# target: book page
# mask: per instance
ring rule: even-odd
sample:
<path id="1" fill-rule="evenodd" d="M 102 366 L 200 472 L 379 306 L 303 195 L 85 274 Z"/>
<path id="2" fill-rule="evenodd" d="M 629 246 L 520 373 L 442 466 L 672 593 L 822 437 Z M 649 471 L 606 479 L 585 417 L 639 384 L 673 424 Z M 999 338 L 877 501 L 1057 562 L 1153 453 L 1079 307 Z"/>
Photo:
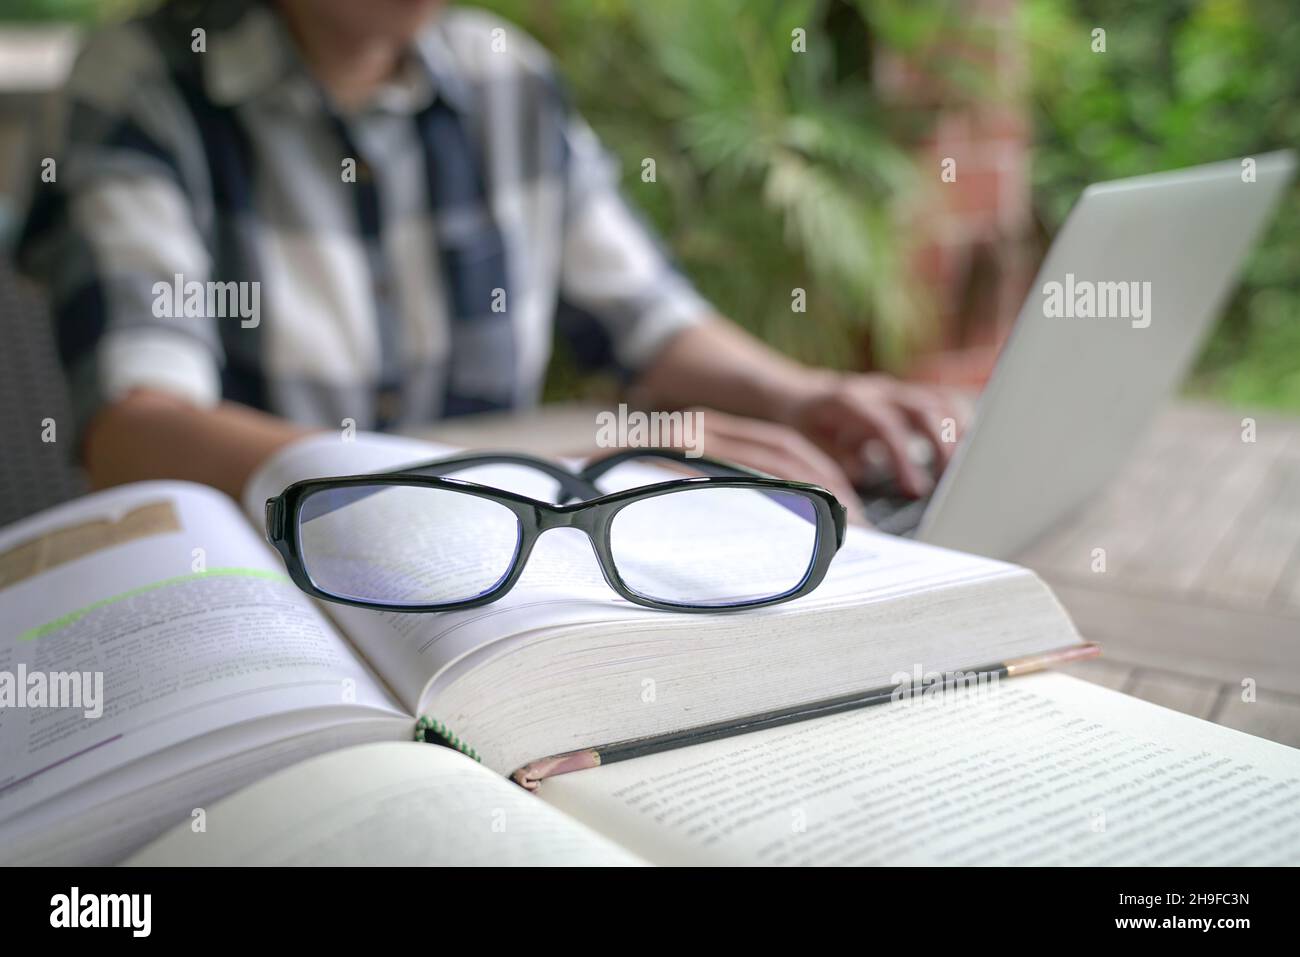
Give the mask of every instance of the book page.
<path id="1" fill-rule="evenodd" d="M 1300 751 L 1256 738 L 1065 676 L 1048 673 L 894 703 L 564 775 L 542 782 L 542 799 L 656 863 L 1042 865 L 1169 865 L 1300 864 Z"/>
<path id="2" fill-rule="evenodd" d="M 399 614 L 328 603 L 326 611 L 398 695 L 405 708 L 423 714 L 447 680 L 480 662 L 480 652 L 497 653 L 563 629 L 591 626 L 618 628 L 641 624 L 689 634 L 724 626 L 730 616 L 707 617 L 644 609 L 617 596 L 604 581 L 589 541 L 575 529 L 558 529 L 540 538 L 516 587 L 502 599 L 479 608 L 442 614 Z M 787 628 L 792 616 L 813 611 L 895 600 L 911 593 L 958 587 L 1031 574 L 1014 566 L 852 528 L 821 587 L 795 603 L 744 612 L 746 629 Z M 261 522 L 265 502 L 293 482 L 308 478 L 389 470 L 450 455 L 454 450 L 415 440 L 364 433 L 347 442 L 332 433 L 305 438 L 281 451 L 251 480 L 243 496 L 244 511 L 256 522 Z M 497 466 L 456 473 L 456 477 L 502 487 L 546 501 L 554 501 L 555 482 L 529 469 Z M 1060 632 L 1054 647 L 1077 641 L 1058 605 L 1051 598 L 1024 610 L 1027 626 L 1041 626 L 1040 633 Z M 648 466 L 625 466 L 611 474 L 607 489 L 679 477 L 676 473 Z M 414 517 L 408 514 L 390 525 L 381 548 L 410 550 Z M 428 574 L 445 574 L 449 556 L 427 552 Z M 755 495 L 755 505 L 774 512 L 777 518 L 791 518 L 781 507 Z M 773 558 L 781 556 L 774 542 Z M 717 568 L 728 567 L 720 557 Z"/>
<path id="3" fill-rule="evenodd" d="M 395 699 L 307 598 L 289 581 L 277 556 L 258 538 L 230 499 L 204 486 L 153 481 L 95 493 L 0 530 L 0 813 L 0 823 L 73 789 L 83 796 L 89 781 L 171 748 L 181 774 L 187 751 L 174 746 L 224 729 L 290 712 L 319 712 L 321 723 L 339 722 L 346 713 L 362 718 L 405 718 Z"/>
<path id="4" fill-rule="evenodd" d="M 302 763 L 266 779 L 208 809 L 202 831 L 183 823 L 129 860 L 128 866 L 217 865 L 258 866 L 341 865 L 392 866 L 635 865 L 645 862 L 457 752 L 432 745 L 393 742 L 341 750 Z"/>
<path id="5" fill-rule="evenodd" d="M 632 606 L 613 595 L 601 577 L 590 547 L 576 532 L 571 535 L 548 535 L 539 543 L 521 581 L 507 598 L 483 608 L 443 614 L 391 613 L 327 602 L 324 607 L 351 641 L 386 680 L 408 710 L 415 711 L 431 678 L 450 663 L 495 639 L 555 623 L 629 614 Z M 260 527 L 266 500 L 279 494 L 288 484 L 308 478 L 386 471 L 451 455 L 458 450 L 411 439 L 368 433 L 346 442 L 336 435 L 322 434 L 305 438 L 280 451 L 250 480 L 242 499 L 246 514 Z M 365 548 L 372 553 L 408 551 L 410 561 L 427 563 L 426 574 L 445 577 L 455 574 L 447 555 L 437 551 L 413 552 L 412 516 L 406 515 L 369 540 Z M 492 466 L 459 472 L 454 477 L 504 488 L 542 500 L 553 500 L 556 483 L 532 469 Z"/>

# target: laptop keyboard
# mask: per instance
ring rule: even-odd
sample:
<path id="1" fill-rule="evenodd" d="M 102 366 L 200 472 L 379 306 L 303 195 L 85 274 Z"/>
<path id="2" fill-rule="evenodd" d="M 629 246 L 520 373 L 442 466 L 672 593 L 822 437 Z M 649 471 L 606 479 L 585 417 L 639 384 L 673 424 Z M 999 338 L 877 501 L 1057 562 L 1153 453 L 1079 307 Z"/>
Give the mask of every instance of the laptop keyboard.
<path id="1" fill-rule="evenodd" d="M 866 518 L 878 531 L 904 537 L 911 537 L 919 526 L 929 501 L 929 496 L 918 499 L 911 499 L 899 496 L 886 495 L 882 496 L 863 498 L 863 505 Z"/>
<path id="2" fill-rule="evenodd" d="M 867 521 L 879 531 L 903 537 L 912 537 L 920 524 L 930 500 L 929 494 L 916 500 L 902 495 L 891 474 L 882 472 L 870 478 L 857 488 Z"/>

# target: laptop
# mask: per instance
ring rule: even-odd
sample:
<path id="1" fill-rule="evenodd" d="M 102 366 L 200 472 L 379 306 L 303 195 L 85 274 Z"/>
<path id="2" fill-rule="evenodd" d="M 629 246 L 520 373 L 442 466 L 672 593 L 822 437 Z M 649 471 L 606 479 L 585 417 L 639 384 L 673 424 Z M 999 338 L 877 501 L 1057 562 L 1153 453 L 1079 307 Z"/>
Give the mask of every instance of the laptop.
<path id="1" fill-rule="evenodd" d="M 893 495 L 863 495 L 867 516 L 880 530 L 995 558 L 1012 558 L 1076 510 L 1115 475 L 1160 406 L 1180 383 L 1230 293 L 1245 257 L 1263 231 L 1294 173 L 1297 159 L 1289 150 L 1094 185 L 1084 191 L 1051 247 L 949 467 L 927 500 L 905 501 Z"/>

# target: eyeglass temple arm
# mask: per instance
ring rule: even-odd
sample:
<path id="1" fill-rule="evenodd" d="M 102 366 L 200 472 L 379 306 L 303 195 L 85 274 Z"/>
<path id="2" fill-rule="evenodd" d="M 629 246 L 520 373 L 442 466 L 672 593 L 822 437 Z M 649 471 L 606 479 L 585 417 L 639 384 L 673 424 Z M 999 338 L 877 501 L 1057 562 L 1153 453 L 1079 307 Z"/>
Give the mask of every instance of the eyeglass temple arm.
<path id="1" fill-rule="evenodd" d="M 702 473 L 720 477 L 748 477 L 773 478 L 766 473 L 740 465 L 702 456 L 690 456 L 680 450 L 655 448 L 639 448 L 625 450 L 590 463 L 578 473 L 580 478 L 591 483 L 624 462 L 638 459 L 655 458 L 685 464 Z"/>
<path id="2" fill-rule="evenodd" d="M 676 449 L 642 448 L 624 450 L 589 464 L 579 472 L 579 477 L 592 483 L 607 472 L 627 461 L 645 458 L 656 458 L 686 464 L 703 473 L 721 477 L 748 477 L 771 478 L 774 477 L 759 470 L 702 456 L 691 457 Z M 837 548 L 843 544 L 847 512 L 840 502 L 838 512 L 835 516 Z M 784 505 L 783 501 L 777 497 L 778 502 Z"/>

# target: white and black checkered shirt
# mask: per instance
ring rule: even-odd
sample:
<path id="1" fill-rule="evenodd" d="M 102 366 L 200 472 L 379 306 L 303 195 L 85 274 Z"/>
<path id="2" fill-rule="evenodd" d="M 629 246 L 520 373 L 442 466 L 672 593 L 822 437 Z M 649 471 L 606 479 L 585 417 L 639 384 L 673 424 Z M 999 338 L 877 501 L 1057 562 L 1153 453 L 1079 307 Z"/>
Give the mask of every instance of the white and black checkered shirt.
<path id="1" fill-rule="evenodd" d="M 139 385 L 168 390 L 206 406 L 226 397 L 312 424 L 384 428 L 468 412 L 533 405 L 539 395 L 557 327 L 587 354 L 629 371 L 641 366 L 672 334 L 710 311 L 618 195 L 616 168 L 586 124 L 570 109 L 544 50 L 504 22 L 477 10 L 451 9 L 418 36 L 398 75 L 360 111 L 339 112 L 305 68 L 282 20 L 266 3 L 168 3 L 151 16 L 95 35 L 80 55 L 66 91 L 62 140 L 49 151 L 55 175 L 39 182 L 19 249 L 19 263 L 51 288 L 61 355 L 71 382 L 80 425 L 102 404 Z M 194 285 L 216 291 L 182 307 Z M 232 311 L 240 293 L 258 316 Z"/>

